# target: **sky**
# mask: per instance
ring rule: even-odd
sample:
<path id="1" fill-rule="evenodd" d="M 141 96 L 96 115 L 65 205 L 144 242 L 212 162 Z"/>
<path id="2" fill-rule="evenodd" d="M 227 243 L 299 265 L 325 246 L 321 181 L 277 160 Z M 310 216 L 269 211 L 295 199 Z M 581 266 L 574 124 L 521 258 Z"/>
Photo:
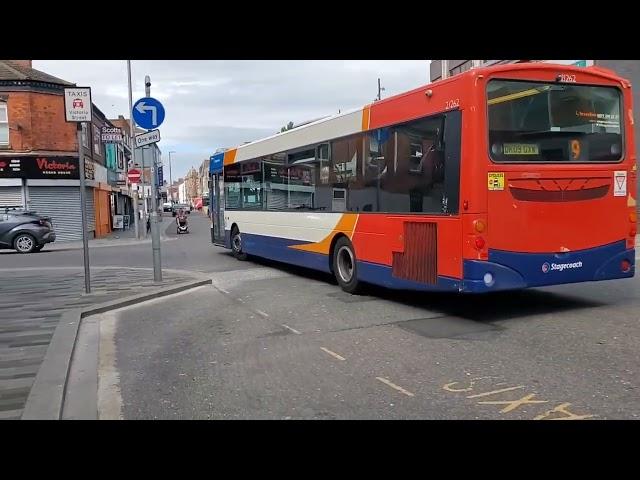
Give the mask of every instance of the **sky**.
<path id="1" fill-rule="evenodd" d="M 377 78 L 381 78 L 383 98 L 429 83 L 429 60 L 333 61 L 306 60 L 212 61 L 144 61 L 134 60 L 132 66 L 133 102 L 144 96 L 144 76 L 149 75 L 151 79 L 151 96 L 161 101 L 165 107 L 166 119 L 160 127 L 162 159 L 167 166 L 170 150 L 173 181 L 185 174 L 191 166 L 197 167 L 219 148 L 229 148 L 277 133 L 289 122 L 299 123 L 362 106 L 373 101 L 378 93 Z M 126 60 L 95 60 L 79 61 L 33 60 L 33 67 L 60 78 L 92 89 L 92 100 L 109 118 L 128 117 L 128 82 Z"/>

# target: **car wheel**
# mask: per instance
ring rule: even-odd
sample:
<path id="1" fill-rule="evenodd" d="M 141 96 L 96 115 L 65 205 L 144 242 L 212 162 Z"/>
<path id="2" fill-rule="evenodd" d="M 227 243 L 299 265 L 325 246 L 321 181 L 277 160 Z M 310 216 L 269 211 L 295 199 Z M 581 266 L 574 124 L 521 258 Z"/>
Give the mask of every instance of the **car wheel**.
<path id="1" fill-rule="evenodd" d="M 354 249 L 352 244 L 346 237 L 342 237 L 337 242 L 334 248 L 333 259 L 333 269 L 335 277 L 343 291 L 348 293 L 355 294 L 361 291 L 362 286 L 357 277 L 357 262 Z"/>
<path id="2" fill-rule="evenodd" d="M 242 238 L 239 229 L 235 226 L 231 234 L 231 247 L 234 257 L 239 260 L 242 261 L 246 260 L 247 254 L 242 251 Z"/>
<path id="3" fill-rule="evenodd" d="M 22 233 L 17 236 L 14 240 L 14 248 L 18 253 L 25 254 L 30 253 L 34 251 L 36 247 L 36 243 L 35 238 L 31 235 L 26 233 Z"/>

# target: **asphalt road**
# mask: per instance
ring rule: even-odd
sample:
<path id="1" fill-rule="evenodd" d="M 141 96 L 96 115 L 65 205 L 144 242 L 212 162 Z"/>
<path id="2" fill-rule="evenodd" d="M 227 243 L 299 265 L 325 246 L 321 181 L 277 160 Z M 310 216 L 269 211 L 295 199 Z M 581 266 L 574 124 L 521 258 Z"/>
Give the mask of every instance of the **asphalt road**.
<path id="1" fill-rule="evenodd" d="M 160 227 L 169 241 L 161 241 L 162 267 L 206 272 L 225 270 L 231 268 L 247 268 L 243 265 L 238 265 L 230 255 L 219 255 L 210 242 L 210 224 L 206 215 L 194 212 L 189 216 L 190 234 L 176 235 L 175 219 L 166 213 Z M 83 267 L 82 250 L 48 250 L 46 246 L 39 254 L 21 255 L 12 250 L 0 250 L 0 268 L 27 267 L 43 267 L 74 266 Z M 90 265 L 107 266 L 153 267 L 152 248 L 148 241 L 140 245 L 132 245 L 94 248 L 90 248 Z"/>
<path id="2" fill-rule="evenodd" d="M 483 296 L 434 295 L 373 289 L 361 297 L 344 294 L 327 275 L 265 261 L 237 262 L 226 250 L 211 246 L 208 218 L 195 214 L 191 216 L 191 233 L 162 243 L 163 267 L 209 272 L 215 285 L 106 314 L 100 323 L 100 411 L 103 418 L 322 419 L 553 419 L 634 419 L 640 417 L 640 279 L 580 284 Z M 151 245 L 95 248 L 91 251 L 91 265 L 151 267 Z M 79 250 L 48 252 L 26 256 L 1 251 L 0 266 L 82 266 L 82 256 Z M 162 224 L 168 238 L 177 236 L 170 216 Z"/>
<path id="3" fill-rule="evenodd" d="M 211 247 L 213 286 L 151 302 L 113 313 L 115 355 L 111 365 L 118 373 L 117 399 L 121 418 L 280 419 L 634 419 L 640 417 L 640 279 L 564 286 L 484 296 L 430 295 L 374 289 L 364 296 L 345 295 L 326 275 L 264 262 L 237 262 L 231 266 L 227 252 Z"/>

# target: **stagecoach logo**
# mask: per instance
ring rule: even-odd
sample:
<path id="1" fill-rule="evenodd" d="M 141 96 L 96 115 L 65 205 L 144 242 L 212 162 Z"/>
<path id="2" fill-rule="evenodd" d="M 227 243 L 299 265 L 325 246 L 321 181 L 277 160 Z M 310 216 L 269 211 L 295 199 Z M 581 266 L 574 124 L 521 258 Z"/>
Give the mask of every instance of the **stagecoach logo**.
<path id="1" fill-rule="evenodd" d="M 561 272 L 566 269 L 571 269 L 582 268 L 583 265 L 581 261 L 576 262 L 559 264 L 553 263 L 549 264 L 548 262 L 543 263 L 541 268 L 542 272 L 546 274 L 550 271 L 559 271 Z"/>

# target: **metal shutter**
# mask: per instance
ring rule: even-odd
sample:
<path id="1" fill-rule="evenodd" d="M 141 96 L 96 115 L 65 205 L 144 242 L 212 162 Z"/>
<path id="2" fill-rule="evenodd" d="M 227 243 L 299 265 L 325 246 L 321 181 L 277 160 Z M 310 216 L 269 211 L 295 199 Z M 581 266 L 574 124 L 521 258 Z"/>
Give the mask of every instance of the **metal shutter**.
<path id="1" fill-rule="evenodd" d="M 30 209 L 35 210 L 37 214 L 44 215 L 51 217 L 54 229 L 56 233 L 56 241 L 66 241 L 81 240 L 82 236 L 81 229 L 80 196 L 78 187 L 43 187 L 29 186 Z"/>
<path id="2" fill-rule="evenodd" d="M 267 201 L 267 210 L 285 210 L 287 207 L 287 191 L 283 190 L 276 189 L 272 190 L 268 189 L 270 190 L 265 190 Z"/>
<path id="3" fill-rule="evenodd" d="M 304 205 L 308 207 L 312 207 L 312 194 L 309 192 L 293 191 L 289 192 L 290 196 L 289 201 L 289 208 L 295 208 Z"/>
<path id="4" fill-rule="evenodd" d="M 0 186 L 0 207 L 23 207 L 22 186 Z"/>

